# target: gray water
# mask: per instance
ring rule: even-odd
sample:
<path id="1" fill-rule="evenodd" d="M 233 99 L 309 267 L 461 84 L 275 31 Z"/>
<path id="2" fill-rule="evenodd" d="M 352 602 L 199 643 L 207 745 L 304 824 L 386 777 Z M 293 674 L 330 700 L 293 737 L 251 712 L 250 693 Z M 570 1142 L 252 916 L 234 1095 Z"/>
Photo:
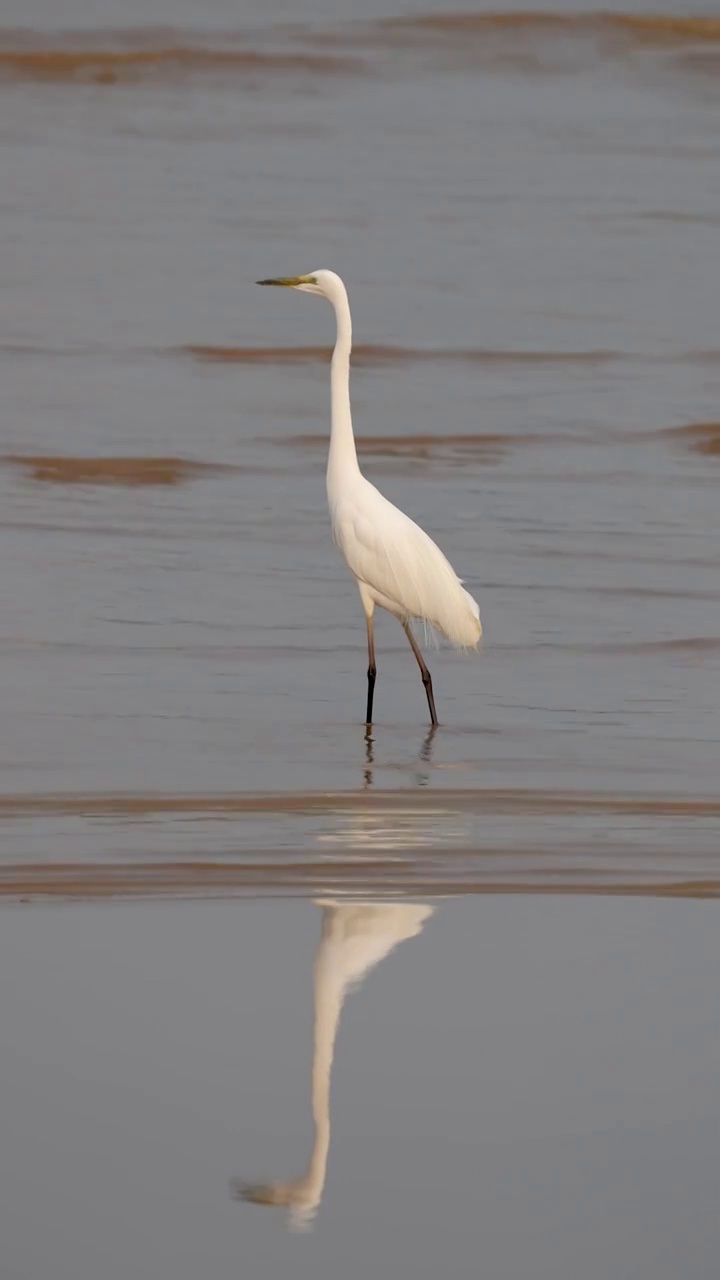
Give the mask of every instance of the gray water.
<path id="1" fill-rule="evenodd" d="M 241 1277 L 479 1276 L 535 1280 L 708 1280 L 718 1272 L 717 903 L 720 881 L 717 767 L 720 738 L 720 329 L 720 20 L 713 5 L 628 4 L 599 20 L 589 7 L 519 19 L 506 3 L 457 18 L 454 4 L 395 8 L 389 3 L 114 0 L 5 0 L 0 35 L 0 711 L 0 1196 L 2 1280 Z M 480 603 L 485 638 L 479 656 L 427 648 L 441 724 L 429 735 L 424 692 L 401 630 L 389 616 L 377 620 L 376 724 L 365 738 L 365 632 L 357 592 L 331 544 L 324 489 L 332 312 L 316 299 L 256 289 L 254 280 L 327 266 L 346 278 L 354 317 L 353 410 L 365 473 L 436 538 Z M 323 1094 L 335 1032 L 326 1166 Z"/>
<path id="2" fill-rule="evenodd" d="M 718 1270 L 718 936 L 716 903 L 484 898 L 440 903 L 421 920 L 419 904 L 324 907 L 334 965 L 346 973 L 354 935 L 355 961 L 397 942 L 344 1005 L 332 1070 L 329 1157 L 312 1218 L 298 1235 L 286 1210 L 236 1198 L 247 1182 L 293 1178 L 306 1167 L 314 1141 L 310 1102 L 314 957 L 322 955 L 320 908 L 311 903 L 144 904 L 3 910 L 0 949 L 2 1272 L 4 1280 L 213 1277 L 305 1278 L 384 1276 L 565 1280 L 631 1277 L 635 1280 L 711 1280 Z"/>

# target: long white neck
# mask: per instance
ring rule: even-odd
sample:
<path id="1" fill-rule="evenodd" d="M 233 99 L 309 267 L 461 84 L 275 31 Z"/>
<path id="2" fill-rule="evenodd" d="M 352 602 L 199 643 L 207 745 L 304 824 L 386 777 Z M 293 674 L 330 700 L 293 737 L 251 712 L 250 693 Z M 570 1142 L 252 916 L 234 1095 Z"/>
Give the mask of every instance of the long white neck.
<path id="1" fill-rule="evenodd" d="M 337 335 L 331 363 L 331 432 L 327 471 L 328 498 L 332 501 L 332 494 L 343 477 L 347 478 L 348 473 L 359 472 L 352 424 L 349 389 L 350 358 L 352 343 L 352 323 L 347 293 L 339 281 L 339 285 L 331 299 L 334 307 L 337 325 Z"/>

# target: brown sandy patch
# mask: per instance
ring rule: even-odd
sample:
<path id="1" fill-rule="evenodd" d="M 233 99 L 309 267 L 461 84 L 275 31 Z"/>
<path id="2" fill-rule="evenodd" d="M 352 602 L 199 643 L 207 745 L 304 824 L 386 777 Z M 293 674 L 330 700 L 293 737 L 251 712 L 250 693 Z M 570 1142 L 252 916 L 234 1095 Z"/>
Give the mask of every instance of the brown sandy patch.
<path id="1" fill-rule="evenodd" d="M 132 32 L 121 38 L 129 47 L 92 47 L 82 41 L 74 46 L 59 42 L 43 47 L 36 44 L 16 46 L 15 41 L 0 43 L 0 77 L 61 83 L 84 82 L 103 84 L 152 79 L 161 80 L 198 75 L 232 76 L 256 73 L 300 73 L 314 75 L 338 75 L 360 72 L 364 66 L 357 58 L 334 54 L 297 52 L 269 52 L 237 47 L 231 43 L 210 45 L 192 43 L 189 35 L 181 43 L 143 47 L 130 39 Z"/>
<path id="2" fill-rule="evenodd" d="M 261 365 L 298 364 L 320 362 L 329 362 L 333 349 L 320 346 L 275 347 L 269 346 L 227 346 L 194 344 L 183 347 L 182 352 L 204 362 Z"/>
<path id="3" fill-rule="evenodd" d="M 522 874 L 504 881 L 471 874 L 461 882 L 443 879 L 441 875 L 410 869 L 404 874 L 391 862 L 378 861 L 369 873 L 353 865 L 304 860 L 300 862 L 258 862 L 243 865 L 197 861 L 125 865 L 77 864 L 37 864 L 0 867 L 0 897 L 25 901 L 55 899 L 69 901 L 114 899 L 296 895 L 313 896 L 339 890 L 346 894 L 410 896 L 414 899 L 473 894 L 585 895 L 663 897 L 703 899 L 720 897 L 720 879 L 659 876 L 635 879 L 569 872 L 538 877 Z"/>
<path id="4" fill-rule="evenodd" d="M 559 434 L 545 434 L 538 436 L 532 434 L 448 433 L 375 436 L 355 436 L 358 455 L 364 457 L 405 459 L 409 461 L 472 460 L 483 463 L 501 462 L 515 447 L 530 445 L 579 444 L 593 443 L 592 439 Z M 322 452 L 327 450 L 328 442 L 327 433 L 300 434 L 273 441 L 279 447 L 289 447 Z"/>
<path id="5" fill-rule="evenodd" d="M 720 17 L 713 15 L 667 14 L 644 14 L 605 12 L 578 13 L 558 11 L 532 11 L 519 10 L 506 12 L 442 12 L 403 16 L 381 20 L 379 25 L 392 31 L 404 29 L 457 35 L 463 39 L 473 32 L 482 35 L 494 32 L 525 32 L 616 34 L 644 43 L 673 44 L 695 42 L 720 42 Z"/>
<path id="6" fill-rule="evenodd" d="M 352 362 L 355 367 L 378 367 L 419 363 L 459 363 L 490 367 L 494 365 L 523 366 L 572 366 L 593 368 L 616 364 L 665 365 L 716 365 L 720 363 L 720 350 L 709 348 L 659 354 L 606 349 L 584 350 L 527 350 L 492 348 L 423 348 L 374 343 L 358 343 L 353 347 Z M 207 344 L 189 344 L 178 347 L 137 348 L 136 353 L 142 355 L 153 354 L 165 358 L 178 355 L 211 364 L 268 365 L 298 365 L 306 363 L 329 364 L 333 347 L 324 345 L 270 346 Z M 83 347 L 42 346 L 0 341 L 0 355 L 12 358 L 37 356 L 58 358 L 112 354 L 112 348 L 87 346 Z M 684 220 L 687 215 L 649 212 L 641 217 Z M 715 225 L 720 218 L 703 219 Z"/>
<path id="7" fill-rule="evenodd" d="M 691 423 L 680 427 L 665 429 L 662 434 L 667 437 L 676 440 L 694 452 L 707 456 L 713 456 L 720 457 L 720 422 Z"/>
<path id="8" fill-rule="evenodd" d="M 424 349 L 381 344 L 359 343 L 353 346 L 352 361 L 353 366 L 366 367 L 422 362 L 529 365 L 579 365 L 596 366 L 631 359 L 626 353 L 610 351 L 519 351 L 496 349 Z M 202 361 L 214 363 L 273 364 L 329 363 L 333 347 L 317 346 L 231 346 L 194 344 L 181 348 L 182 352 Z"/>
<path id="9" fill-rule="evenodd" d="M 583 13 L 555 10 L 535 11 L 520 9 L 512 11 L 468 12 L 432 12 L 401 15 L 364 23 L 360 22 L 324 32 L 296 29 L 295 34 L 309 46 L 394 51 L 434 51 L 440 54 L 459 53 L 474 60 L 514 64 L 527 72 L 555 65 L 558 54 L 563 64 L 576 53 L 579 42 L 605 56 L 639 47 L 688 51 L 699 44 L 707 49 L 720 42 L 720 16 L 705 14 L 637 14 L 599 10 Z"/>
<path id="10" fill-rule="evenodd" d="M 369 73 L 370 65 L 355 54 L 361 49 L 452 48 L 494 58 L 500 48 L 522 56 L 528 69 L 528 44 L 544 41 L 544 51 L 564 48 L 573 36 L 607 46 L 611 51 L 621 44 L 687 49 L 693 57 L 691 46 L 720 44 L 720 16 L 684 14 L 582 13 L 520 10 L 507 12 L 425 13 L 351 24 L 322 32 L 300 24 L 285 31 L 296 47 L 274 49 L 250 47 L 235 32 L 222 35 L 183 30 L 126 29 L 103 34 L 102 45 L 94 32 L 44 33 L 6 30 L 0 33 L 0 78 L 46 82 L 108 84 L 153 80 L 166 81 L 198 76 L 229 78 L 240 76 L 297 74 L 314 77 Z"/>
<path id="11" fill-rule="evenodd" d="M 358 452 L 364 456 L 409 458 L 417 460 L 435 458 L 439 455 L 455 457 L 470 455 L 477 460 L 490 461 L 499 460 L 507 454 L 510 445 L 517 440 L 499 435 L 486 434 L 433 436 L 416 434 L 411 436 L 357 437 Z"/>
<path id="12" fill-rule="evenodd" d="M 531 814 L 541 816 L 581 814 L 699 818 L 720 818 L 720 796 L 708 797 L 659 794 L 638 794 L 536 790 L 519 788 L 449 789 L 432 792 L 382 791 L 296 792 L 233 794 L 110 793 L 0 794 L 0 820 L 47 816 L 96 817 L 133 817 L 157 815 L 224 817 L 231 815 L 291 813 L 303 814 L 374 813 L 390 814 L 400 811 L 421 817 L 425 813 L 463 813 L 505 815 Z"/>
<path id="13" fill-rule="evenodd" d="M 5 455 L 0 461 L 20 467 L 34 480 L 48 483 L 63 484 L 146 486 L 176 485 L 202 476 L 236 469 L 227 465 L 207 463 L 174 457 L 82 457 L 26 455 Z"/>
<path id="14" fill-rule="evenodd" d="M 529 436 L 505 436 L 488 434 L 426 435 L 414 434 L 405 436 L 356 436 L 355 442 L 358 454 L 364 457 L 400 458 L 418 461 L 433 459 L 473 458 L 477 461 L 492 462 L 501 460 L 515 443 L 529 443 L 534 438 Z M 316 450 L 327 450 L 328 434 L 304 434 L 275 442 L 280 446 Z"/>

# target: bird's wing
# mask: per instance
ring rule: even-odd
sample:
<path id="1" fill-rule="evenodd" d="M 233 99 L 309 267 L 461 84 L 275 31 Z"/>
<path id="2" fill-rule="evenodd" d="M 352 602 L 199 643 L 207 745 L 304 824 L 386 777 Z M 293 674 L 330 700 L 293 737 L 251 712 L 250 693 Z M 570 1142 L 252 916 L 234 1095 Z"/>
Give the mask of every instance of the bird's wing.
<path id="1" fill-rule="evenodd" d="M 457 588 L 460 581 L 442 552 L 425 532 L 369 483 L 361 492 L 341 504 L 333 521 L 335 537 L 350 569 L 355 576 L 397 604 L 400 612 L 409 617 L 425 618 L 432 622 L 436 617 L 439 598 L 448 587 Z"/>

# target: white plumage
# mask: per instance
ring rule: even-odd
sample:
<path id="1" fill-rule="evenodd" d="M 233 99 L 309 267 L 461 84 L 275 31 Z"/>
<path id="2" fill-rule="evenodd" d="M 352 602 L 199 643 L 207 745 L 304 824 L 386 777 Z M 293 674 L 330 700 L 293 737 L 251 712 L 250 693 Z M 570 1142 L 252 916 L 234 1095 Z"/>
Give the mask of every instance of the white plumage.
<path id="1" fill-rule="evenodd" d="M 308 275 L 259 281 L 263 284 L 286 286 L 327 298 L 333 306 L 338 327 L 331 369 L 331 430 L 327 472 L 327 491 L 333 537 L 358 585 L 367 625 L 369 661 L 366 725 L 371 725 L 376 672 L 372 620 L 376 605 L 390 611 L 402 623 L 421 670 L 433 725 L 437 724 L 431 677 L 408 624 L 413 618 L 427 622 L 457 647 L 476 648 L 482 634 L 478 604 L 465 588 L 447 559 L 426 532 L 390 502 L 362 474 L 358 464 L 350 411 L 349 379 L 352 327 L 346 288 L 339 276 L 329 270 L 318 270 Z"/>
<path id="2" fill-rule="evenodd" d="M 329 494 L 333 536 L 352 573 L 377 605 L 386 608 L 401 620 L 420 619 L 428 622 L 458 647 L 476 647 L 481 635 L 478 604 L 464 588 L 448 560 L 424 530 L 390 502 L 359 472 L 356 482 L 339 494 Z"/>

